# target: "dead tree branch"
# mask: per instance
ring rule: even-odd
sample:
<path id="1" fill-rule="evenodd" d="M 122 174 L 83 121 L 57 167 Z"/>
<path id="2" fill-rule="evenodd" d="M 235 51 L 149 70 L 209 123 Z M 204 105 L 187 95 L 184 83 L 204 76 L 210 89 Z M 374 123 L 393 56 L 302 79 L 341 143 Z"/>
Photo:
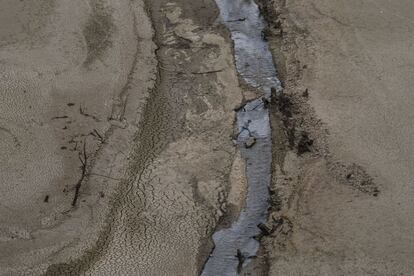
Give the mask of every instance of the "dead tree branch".
<path id="1" fill-rule="evenodd" d="M 79 196 L 81 186 L 83 181 L 86 176 L 87 168 L 88 157 L 86 151 L 86 139 L 83 144 L 83 153 L 79 153 L 79 159 L 81 163 L 81 175 L 75 187 L 75 192 L 74 197 L 72 202 L 72 206 L 75 207 L 77 203 Z"/>

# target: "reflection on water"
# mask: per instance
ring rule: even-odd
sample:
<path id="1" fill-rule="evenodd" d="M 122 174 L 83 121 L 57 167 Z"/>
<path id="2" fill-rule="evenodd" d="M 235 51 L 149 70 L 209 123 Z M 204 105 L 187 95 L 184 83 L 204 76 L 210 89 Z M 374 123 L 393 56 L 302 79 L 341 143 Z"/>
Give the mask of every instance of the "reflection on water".
<path id="1" fill-rule="evenodd" d="M 262 98 L 249 102 L 249 103 L 237 113 L 237 124 L 240 132 L 238 142 L 242 155 L 246 160 L 246 173 L 248 181 L 248 190 L 245 207 L 236 222 L 229 228 L 218 231 L 213 236 L 215 247 L 202 272 L 202 276 L 237 275 L 241 265 L 240 260 L 241 254 L 245 264 L 249 263 L 249 257 L 255 256 L 259 247 L 259 242 L 253 237 L 260 233 L 257 225 L 266 221 L 268 205 L 268 186 L 270 182 L 271 160 L 271 135 L 268 110 Z M 257 5 L 251 0 L 216 0 L 220 13 L 221 19 L 230 31 L 234 43 L 236 66 L 238 73 L 248 84 L 262 91 L 266 99 L 270 99 L 270 88 L 274 87 L 278 90 L 282 89 L 276 75 L 276 71 L 268 44 L 262 37 L 262 31 L 265 26 L 264 20 L 261 16 Z M 256 137 L 256 142 L 253 147 L 247 149 L 243 147 L 244 142 L 251 136 Z"/>

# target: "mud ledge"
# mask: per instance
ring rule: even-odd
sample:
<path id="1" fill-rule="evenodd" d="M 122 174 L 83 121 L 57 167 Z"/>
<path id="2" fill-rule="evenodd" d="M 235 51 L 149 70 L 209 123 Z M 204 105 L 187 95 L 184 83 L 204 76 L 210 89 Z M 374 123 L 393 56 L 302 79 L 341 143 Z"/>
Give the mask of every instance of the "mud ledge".
<path id="1" fill-rule="evenodd" d="M 146 20 L 151 21 L 151 16 L 138 5 L 134 5 L 131 1 L 130 6 L 133 13 L 133 27 L 136 43 L 136 48 L 126 81 L 113 103 L 111 114 L 107 118 L 110 126 L 103 134 L 95 133 L 90 133 L 102 142 L 99 146 L 88 158 L 92 161 L 86 165 L 85 149 L 83 152 L 85 165 L 84 177 L 79 186 L 77 192 L 95 183 L 97 179 L 88 179 L 95 177 L 106 177 L 111 183 L 106 183 L 108 187 L 100 195 L 105 204 L 99 207 L 103 209 L 99 211 L 100 215 L 93 238 L 89 239 L 80 252 L 66 261 L 62 262 L 51 263 L 42 275 L 79 275 L 90 269 L 105 251 L 108 246 L 110 236 L 113 230 L 114 215 L 120 207 L 120 199 L 128 188 L 134 174 L 131 170 L 133 161 L 131 161 L 135 149 L 134 142 L 144 123 L 146 111 L 159 81 L 159 68 L 156 57 L 157 48 L 154 29 L 150 28 L 148 37 L 138 31 L 138 24 L 137 16 L 144 14 L 148 16 Z M 109 155 L 114 155 L 114 151 L 124 153 L 122 162 L 114 160 L 120 162 L 114 170 L 119 178 L 108 177 L 98 173 L 106 172 L 107 168 L 102 168 L 106 164 L 100 160 L 105 159 Z M 153 59 L 154 65 L 147 63 L 151 74 L 149 83 L 146 87 L 139 83 L 139 77 L 137 77 L 137 68 L 142 65 L 141 58 Z M 103 48 L 111 46 L 109 42 L 103 41 L 98 48 L 93 47 L 93 53 L 89 53 L 83 65 L 87 66 L 102 54 Z M 130 90 L 136 89 L 137 83 L 141 85 L 144 93 L 144 101 L 140 101 Z M 110 13 L 104 15 L 100 3 L 96 2 L 97 7 L 93 7 L 94 13 L 103 13 L 96 16 L 109 16 Z M 83 206 L 76 206 L 76 193 L 73 201 L 73 210 Z M 144 50 L 145 42 L 152 46 Z M 106 32 L 112 31 L 113 26 L 105 26 L 109 28 Z M 99 29 L 97 35 L 100 36 L 104 30 Z M 127 141 L 119 142 L 120 137 Z M 85 116 L 92 116 L 84 113 L 80 112 Z M 148 57 L 139 55 L 148 54 Z M 133 91 L 137 94 L 142 91 Z M 142 108 L 142 114 L 139 113 Z"/>
<path id="2" fill-rule="evenodd" d="M 260 258 L 266 259 L 268 263 L 277 256 L 281 256 L 288 250 L 295 250 L 291 243 L 291 235 L 295 230 L 296 211 L 301 203 L 302 194 L 307 187 L 307 179 L 314 169 L 322 171 L 338 183 L 350 186 L 358 193 L 376 197 L 380 193 L 379 188 L 368 173 L 360 165 L 344 163 L 339 160 L 330 152 L 327 141 L 329 132 L 326 126 L 315 114 L 313 107 L 309 104 L 308 100 L 312 93 L 302 82 L 303 77 L 307 72 L 308 65 L 302 63 L 299 55 L 305 55 L 312 60 L 313 56 L 312 52 L 308 51 L 312 47 L 305 47 L 311 43 L 307 31 L 294 24 L 285 10 L 286 0 L 256 0 L 269 26 L 264 32 L 264 36 L 269 42 L 274 60 L 277 65 L 278 75 L 283 85 L 284 92 L 273 98 L 270 108 L 270 115 L 273 139 L 273 151 L 272 180 L 270 189 L 271 199 L 271 204 L 267 227 L 271 231 L 261 239 L 263 247 Z M 301 54 L 298 51 L 299 44 L 301 48 Z M 269 274 L 268 269 L 265 275 Z"/>

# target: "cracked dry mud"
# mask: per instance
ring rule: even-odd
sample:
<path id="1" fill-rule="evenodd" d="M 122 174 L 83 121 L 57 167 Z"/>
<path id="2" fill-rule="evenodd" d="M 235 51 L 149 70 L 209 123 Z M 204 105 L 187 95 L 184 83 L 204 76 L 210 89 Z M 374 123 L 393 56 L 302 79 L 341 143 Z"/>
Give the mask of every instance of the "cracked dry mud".
<path id="1" fill-rule="evenodd" d="M 112 275 L 120 271 L 124 274 L 136 275 L 197 274 L 213 245 L 209 239 L 226 207 L 225 202 L 230 190 L 229 178 L 236 152 L 230 138 L 233 133 L 234 107 L 243 100 L 234 67 L 231 44 L 225 29 L 216 22 L 217 12 L 213 1 L 197 1 L 190 7 L 186 1 L 92 1 L 45 1 L 38 3 L 2 1 L 1 5 L 15 14 L 6 20 L 9 28 L 2 27 L 2 98 L 1 107 L 2 165 L 1 268 L 2 275 L 38 274 L 55 275 L 76 275 L 81 274 Z M 242 198 L 236 194 L 230 204 L 240 210 Z M 26 29 L 26 21 L 38 23 L 36 31 Z M 80 167 L 86 156 L 88 160 L 85 178 Z M 81 182 L 78 199 L 74 199 L 79 178 Z M 244 173 L 238 164 L 239 176 Z"/>
<path id="2" fill-rule="evenodd" d="M 241 275 L 413 275 L 413 173 L 412 78 L 413 12 L 411 0 L 392 1 L 256 0 L 268 25 L 259 35 L 257 25 L 250 30 L 270 46 L 284 90 L 273 91 L 273 97 L 261 99 L 260 87 L 267 93 L 274 84 L 276 75 L 260 61 L 272 59 L 270 54 L 249 62 L 226 27 L 249 23 L 249 16 L 241 14 L 254 0 L 234 0 L 240 11 L 230 13 L 227 22 L 220 21 L 220 0 L 125 0 L 0 0 L 0 275 L 200 275 L 214 253 L 214 234 L 232 227 L 247 207 L 249 195 L 249 175 L 255 150 L 263 157 L 271 154 L 271 181 L 266 194 L 261 222 L 253 231 L 260 247 L 254 254 L 246 255 L 242 248 L 235 249 L 230 261 Z M 232 140 L 250 119 L 239 114 L 259 102 L 261 110 L 268 110 L 271 132 L 265 154 L 261 154 L 261 138 L 234 145 Z M 260 83 L 255 83 L 254 74 L 262 76 Z"/>

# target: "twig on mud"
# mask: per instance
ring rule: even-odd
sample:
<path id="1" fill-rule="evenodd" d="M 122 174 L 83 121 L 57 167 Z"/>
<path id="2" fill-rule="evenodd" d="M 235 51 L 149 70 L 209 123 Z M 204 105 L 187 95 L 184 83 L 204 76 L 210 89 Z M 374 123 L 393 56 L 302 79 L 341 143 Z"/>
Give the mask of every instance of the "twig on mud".
<path id="1" fill-rule="evenodd" d="M 244 21 L 247 19 L 245 18 L 246 17 L 232 20 L 228 20 L 225 22 L 239 22 Z"/>
<path id="2" fill-rule="evenodd" d="M 195 75 L 200 74 L 209 74 L 221 72 L 225 69 L 217 69 L 219 70 L 215 70 L 200 72 L 191 72 L 191 74 L 197 74 Z"/>
<path id="3" fill-rule="evenodd" d="M 80 114 L 86 117 L 89 117 L 93 119 L 97 122 L 100 122 L 101 120 L 95 116 L 87 113 L 83 110 L 82 106 L 80 104 L 79 108 Z"/>
<path id="4" fill-rule="evenodd" d="M 105 141 L 104 137 L 95 129 L 92 130 L 94 131 L 90 133 L 90 134 L 99 139 L 101 143 L 104 143 Z"/>
<path id="5" fill-rule="evenodd" d="M 86 140 L 85 138 L 83 145 L 83 153 L 79 153 L 79 159 L 81 163 L 81 169 L 82 171 L 81 176 L 78 181 L 75 187 L 75 192 L 73 200 L 71 205 L 74 207 L 76 206 L 79 196 L 80 189 L 83 181 L 86 176 L 87 166 L 88 157 L 86 153 Z M 83 156 L 83 160 L 82 158 Z"/>
<path id="6" fill-rule="evenodd" d="M 65 119 L 69 117 L 65 115 L 63 116 L 58 116 L 52 117 L 52 120 L 59 119 Z"/>

